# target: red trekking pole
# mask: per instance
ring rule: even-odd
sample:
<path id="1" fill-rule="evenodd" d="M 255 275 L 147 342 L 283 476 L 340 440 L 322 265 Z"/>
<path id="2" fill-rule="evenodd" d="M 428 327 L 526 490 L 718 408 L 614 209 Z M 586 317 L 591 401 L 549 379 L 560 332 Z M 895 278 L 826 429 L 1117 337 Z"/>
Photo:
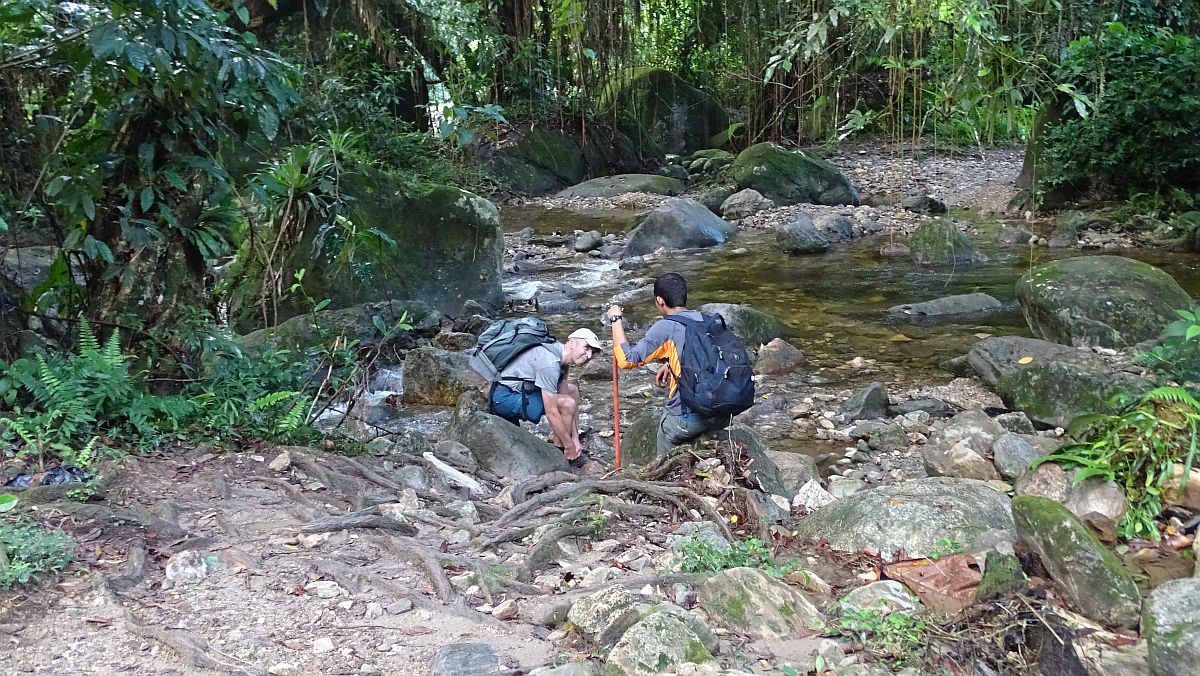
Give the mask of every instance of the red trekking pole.
<path id="1" fill-rule="evenodd" d="M 615 351 L 614 352 L 612 366 L 613 394 L 614 438 L 615 460 L 615 468 L 619 470 L 622 464 L 620 438 L 619 390 L 618 392 L 619 371 Z"/>

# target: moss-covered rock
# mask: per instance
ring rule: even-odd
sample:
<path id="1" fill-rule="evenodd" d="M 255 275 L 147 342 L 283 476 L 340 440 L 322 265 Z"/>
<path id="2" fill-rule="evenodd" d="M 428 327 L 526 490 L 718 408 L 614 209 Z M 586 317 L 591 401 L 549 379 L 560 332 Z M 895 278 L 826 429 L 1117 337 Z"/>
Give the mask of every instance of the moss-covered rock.
<path id="1" fill-rule="evenodd" d="M 242 337 L 239 342 L 246 348 L 254 348 L 265 345 L 290 349 L 301 349 L 328 342 L 329 336 L 341 336 L 356 341 L 360 347 L 378 347 L 383 336 L 375 325 L 376 316 L 388 327 L 394 326 L 403 318 L 416 334 L 433 335 L 440 325 L 442 313 L 423 301 L 389 301 L 355 305 L 351 307 L 296 316 L 274 327 L 254 331 Z M 402 332 L 397 338 L 403 342 L 406 332 Z M 415 341 L 408 337 L 409 347 Z"/>
<path id="2" fill-rule="evenodd" d="M 640 620 L 641 616 L 630 593 L 622 587 L 609 587 L 585 597 L 574 603 L 568 612 L 567 618 L 578 632 L 592 644 L 598 647 L 606 647 L 614 644 L 624 635 L 626 631 Z"/>
<path id="3" fill-rule="evenodd" d="M 461 352 L 451 352 L 431 347 L 420 347 L 409 352 L 405 355 L 402 400 L 409 404 L 445 406 L 454 406 L 462 393 L 472 389 L 478 389 L 485 383 L 469 366 L 469 355 Z"/>
<path id="4" fill-rule="evenodd" d="M 390 175 L 367 167 L 343 176 L 343 192 L 355 196 L 351 215 L 359 234 L 353 242 L 353 258 L 348 258 L 349 244 L 335 250 L 333 232 L 319 232 L 316 226 L 307 227 L 298 243 L 278 259 L 285 291 L 297 270 L 304 269 L 303 289 L 315 301 L 330 300 L 329 309 L 347 308 L 358 304 L 405 298 L 424 301 L 443 313 L 455 314 L 469 298 L 496 309 L 504 302 L 500 285 L 503 236 L 497 207 L 481 197 L 456 188 L 440 187 L 409 195 Z M 231 275 L 230 318 L 235 327 L 244 333 L 264 325 L 260 304 L 263 285 L 263 267 L 252 260 L 248 243 Z M 307 301 L 287 293 L 280 299 L 277 322 L 308 312 Z M 367 234 L 372 227 L 384 237 Z"/>
<path id="5" fill-rule="evenodd" d="M 1149 595 L 1143 608 L 1140 627 L 1142 635 L 1148 640 L 1150 675 L 1155 676 L 1193 676 L 1200 672 L 1200 577 L 1168 581 L 1162 584 Z"/>
<path id="6" fill-rule="evenodd" d="M 858 193 L 848 179 L 831 163 L 804 151 L 789 151 L 773 143 L 766 142 L 753 145 L 740 153 L 729 170 L 740 189 L 753 188 L 778 205 L 791 205 L 801 203 L 832 205 L 858 205 L 861 201 Z"/>
<path id="7" fill-rule="evenodd" d="M 1017 532 L 1039 556 L 1047 571 L 1085 616 L 1119 627 L 1135 627 L 1139 620 L 1141 600 L 1137 586 L 1119 561 L 1073 513 L 1052 499 L 1029 496 L 1018 496 L 1012 500 L 1012 510 Z"/>
<path id="8" fill-rule="evenodd" d="M 1193 308 L 1194 301 L 1169 274 L 1147 263 L 1117 256 L 1085 256 L 1049 262 L 1030 270 L 1017 283 L 1016 294 L 1030 328 L 1036 336 L 1054 342 L 1075 346 L 1094 345 L 1109 347 L 1126 347 L 1159 337 L 1166 325 L 1176 319 L 1175 310 Z"/>
<path id="9" fill-rule="evenodd" d="M 720 315 L 724 320 L 726 327 L 732 332 L 751 350 L 756 350 L 760 345 L 764 345 L 781 336 L 783 332 L 783 324 L 779 319 L 745 305 L 722 303 L 709 303 L 696 308 L 702 313 Z"/>
<path id="10" fill-rule="evenodd" d="M 460 443 L 469 449 L 480 467 L 498 476 L 510 478 L 516 481 L 550 472 L 569 468 L 562 451 L 547 443 L 524 428 L 512 424 L 501 418 L 481 411 L 471 411 L 463 406 L 464 401 L 460 398 L 459 406 L 448 430 L 449 439 Z"/>
<path id="11" fill-rule="evenodd" d="M 983 481 L 942 477 L 915 480 L 892 486 L 882 486 L 861 491 L 840 499 L 803 518 L 796 526 L 798 537 L 814 541 L 824 539 L 837 551 L 857 551 L 872 547 L 888 560 L 892 560 L 896 553 L 902 551 L 911 557 L 927 556 L 939 549 L 941 540 L 953 540 L 969 547 L 985 531 L 994 530 L 1012 533 L 1013 525 L 1008 496 L 995 490 Z"/>
<path id="12" fill-rule="evenodd" d="M 697 596 L 699 605 L 713 622 L 731 631 L 762 638 L 781 637 L 798 634 L 810 634 L 821 626 L 824 620 L 819 610 L 798 591 L 756 568 L 733 568 L 708 579 L 700 589 Z"/>
<path id="13" fill-rule="evenodd" d="M 936 219 L 922 224 L 909 238 L 908 243 L 913 260 L 922 265 L 933 266 L 955 265 L 960 266 L 977 264 L 988 260 L 962 232 L 951 221 L 944 219 Z"/>
<path id="14" fill-rule="evenodd" d="M 558 197 L 566 198 L 579 197 L 587 198 L 594 197 L 606 198 L 634 192 L 674 196 L 682 193 L 686 187 L 682 181 L 670 177 L 651 174 L 620 174 L 618 175 L 591 179 L 565 189 L 557 193 Z"/>
<path id="15" fill-rule="evenodd" d="M 628 630 L 609 653 L 604 671 L 605 676 L 656 676 L 676 665 L 686 662 L 702 664 L 713 661 L 713 654 L 693 629 L 693 625 L 674 613 L 666 612 L 652 612 Z"/>
<path id="16" fill-rule="evenodd" d="M 1115 370 L 1096 354 L 1046 341 L 1012 336 L 986 338 L 973 346 L 963 362 L 968 371 L 978 376 L 996 391 L 1008 407 L 1025 412 L 1033 420 L 1052 426 L 1067 426 L 1074 417 L 1082 413 L 1110 411 L 1109 399 L 1117 392 L 1139 393 L 1148 389 L 1151 383 L 1135 375 Z"/>
<path id="17" fill-rule="evenodd" d="M 484 171 L 512 191 L 527 195 L 543 195 L 583 181 L 586 176 L 585 158 L 582 150 L 573 138 L 554 130 L 536 128 L 521 134 L 502 148 L 491 149 L 482 160 L 481 166 Z"/>
<path id="18" fill-rule="evenodd" d="M 652 150 L 652 154 L 670 153 L 683 155 L 695 150 L 711 147 L 710 139 L 728 129 L 730 125 L 726 111 L 714 97 L 690 85 L 669 71 L 651 68 L 640 68 L 623 73 L 603 88 L 599 102 L 601 112 L 617 115 L 623 131 Z"/>

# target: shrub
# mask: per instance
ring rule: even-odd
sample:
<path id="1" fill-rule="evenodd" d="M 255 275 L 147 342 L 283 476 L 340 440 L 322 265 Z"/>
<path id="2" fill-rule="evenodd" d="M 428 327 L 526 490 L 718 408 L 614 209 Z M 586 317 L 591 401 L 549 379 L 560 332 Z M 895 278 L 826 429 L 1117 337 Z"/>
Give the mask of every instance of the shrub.
<path id="1" fill-rule="evenodd" d="M 15 524 L 0 522 L 0 590 L 10 589 L 17 584 L 27 584 L 40 579 L 43 574 L 61 572 L 74 558 L 75 540 L 60 531 L 49 531 L 37 525 L 19 523 Z"/>
<path id="2" fill-rule="evenodd" d="M 1045 136 L 1046 182 L 1051 185 L 1113 190 L 1122 198 L 1136 192 L 1158 193 L 1200 168 L 1200 92 L 1195 83 L 1200 67 L 1200 41 L 1162 29 L 1131 30 L 1119 23 L 1111 23 L 1104 32 L 1072 41 L 1057 72 L 1058 88 L 1072 96 L 1064 97 L 1061 122 L 1048 129 Z"/>

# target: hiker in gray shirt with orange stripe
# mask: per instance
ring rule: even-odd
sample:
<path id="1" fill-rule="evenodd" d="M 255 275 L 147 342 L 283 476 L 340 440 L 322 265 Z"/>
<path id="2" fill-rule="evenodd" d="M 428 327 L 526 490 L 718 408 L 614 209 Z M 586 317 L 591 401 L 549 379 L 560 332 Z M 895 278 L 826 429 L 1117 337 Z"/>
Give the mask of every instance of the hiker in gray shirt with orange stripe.
<path id="1" fill-rule="evenodd" d="M 665 361 L 656 376 L 656 385 L 668 387 L 668 399 L 657 433 L 657 450 L 660 455 L 667 453 L 671 447 L 691 440 L 708 431 L 725 428 L 731 421 L 731 416 L 705 417 L 684 409 L 681 403 L 678 387 L 678 379 L 681 373 L 681 359 L 686 338 L 685 325 L 674 320 L 660 319 L 651 326 L 644 337 L 633 346 L 629 346 L 622 321 L 622 307 L 613 304 L 606 312 L 611 323 L 615 360 L 621 369 L 631 369 L 656 361 Z M 687 289 L 685 278 L 676 273 L 667 273 L 656 278 L 653 289 L 655 306 L 663 317 L 675 316 L 694 321 L 703 321 L 701 312 L 686 309 Z"/>

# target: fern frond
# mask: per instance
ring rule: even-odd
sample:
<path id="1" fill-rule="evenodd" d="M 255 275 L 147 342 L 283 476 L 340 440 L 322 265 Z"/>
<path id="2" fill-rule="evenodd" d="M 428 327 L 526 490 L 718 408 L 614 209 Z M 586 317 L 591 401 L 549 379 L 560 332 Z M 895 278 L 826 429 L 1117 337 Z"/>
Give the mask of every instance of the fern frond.
<path id="1" fill-rule="evenodd" d="M 1158 403 L 1174 403 L 1187 406 L 1197 411 L 1200 411 L 1200 402 L 1184 388 L 1175 386 L 1165 386 L 1156 388 L 1143 395 L 1143 400 Z"/>
<path id="2" fill-rule="evenodd" d="M 39 370 L 39 378 L 43 391 L 42 396 L 47 407 L 52 407 L 69 398 L 64 395 L 67 388 L 62 378 L 50 366 L 44 356 L 38 354 L 37 359 Z"/>
<path id="3" fill-rule="evenodd" d="M 122 354 L 120 347 L 120 336 L 119 331 L 114 331 L 105 344 L 105 345 L 100 357 L 105 365 L 109 367 L 116 367 L 122 364 L 125 360 L 125 355 Z"/>
<path id="4" fill-rule="evenodd" d="M 99 355 L 101 351 L 99 342 L 86 319 L 80 320 L 80 354 L 91 359 Z"/>
<path id="5" fill-rule="evenodd" d="M 301 425 L 306 409 L 306 398 L 299 398 L 286 415 L 280 421 L 277 426 L 277 431 L 281 433 L 291 433 L 296 431 Z"/>
<path id="6" fill-rule="evenodd" d="M 301 393 L 294 391 L 280 391 L 267 394 L 255 400 L 249 408 L 250 412 L 256 412 L 276 405 L 292 397 L 299 395 Z"/>

